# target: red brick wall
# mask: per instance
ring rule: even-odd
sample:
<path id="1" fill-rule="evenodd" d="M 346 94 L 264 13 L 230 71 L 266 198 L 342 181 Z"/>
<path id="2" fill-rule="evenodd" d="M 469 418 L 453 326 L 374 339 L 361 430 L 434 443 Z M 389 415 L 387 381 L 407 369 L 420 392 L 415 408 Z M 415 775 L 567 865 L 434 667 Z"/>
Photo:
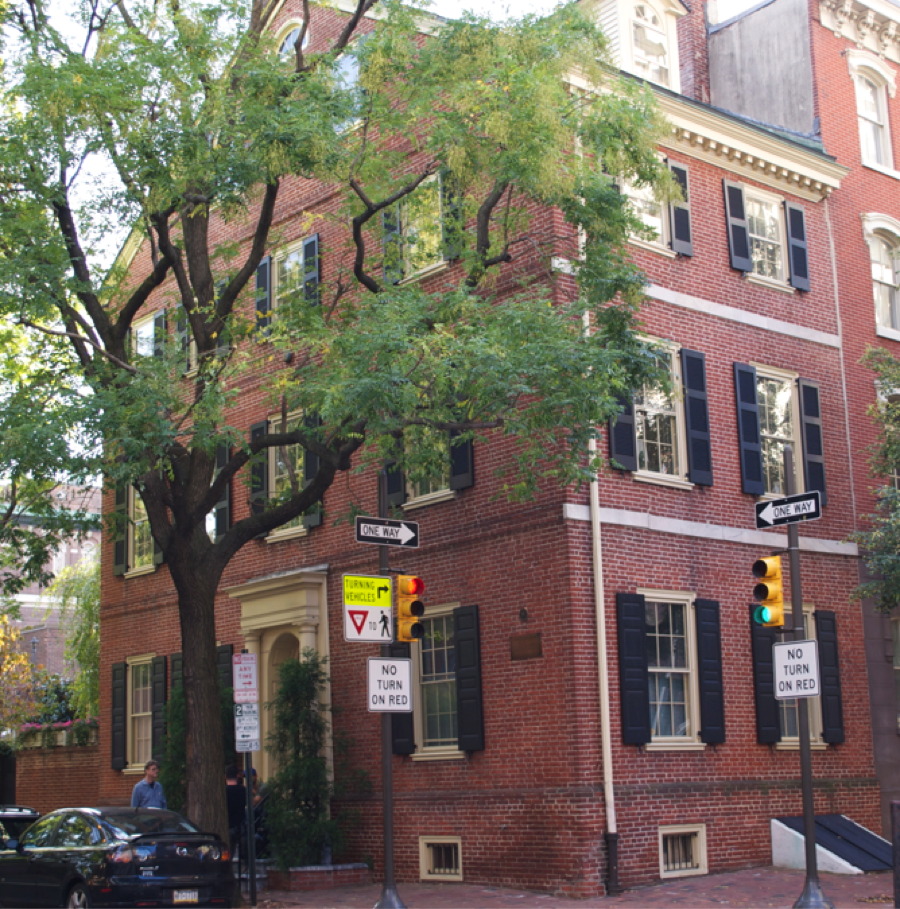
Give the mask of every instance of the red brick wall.
<path id="1" fill-rule="evenodd" d="M 100 745 L 95 745 L 81 746 L 61 746 L 53 748 L 29 748 L 18 751 L 16 755 L 16 803 L 34 808 L 43 814 L 59 808 L 82 806 L 87 807 L 99 805 L 99 775 Z"/>

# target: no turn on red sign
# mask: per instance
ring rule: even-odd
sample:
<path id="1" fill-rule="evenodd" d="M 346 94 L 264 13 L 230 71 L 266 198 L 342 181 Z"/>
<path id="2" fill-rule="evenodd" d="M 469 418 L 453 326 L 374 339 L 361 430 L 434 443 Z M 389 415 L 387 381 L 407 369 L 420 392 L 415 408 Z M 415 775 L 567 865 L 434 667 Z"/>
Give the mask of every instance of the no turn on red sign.
<path id="1" fill-rule="evenodd" d="M 773 646 L 774 686 L 776 699 L 808 698 L 818 696 L 821 692 L 817 644 L 814 640 L 775 643 Z"/>

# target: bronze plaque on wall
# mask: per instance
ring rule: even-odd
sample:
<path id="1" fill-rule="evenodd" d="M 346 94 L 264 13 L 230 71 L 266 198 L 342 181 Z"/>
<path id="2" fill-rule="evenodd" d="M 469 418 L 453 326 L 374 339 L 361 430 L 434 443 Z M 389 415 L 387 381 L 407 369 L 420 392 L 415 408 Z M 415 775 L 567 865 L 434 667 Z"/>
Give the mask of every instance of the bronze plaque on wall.
<path id="1" fill-rule="evenodd" d="M 510 657 L 512 661 L 519 661 L 542 657 L 541 634 L 539 633 L 517 635 L 510 637 Z"/>

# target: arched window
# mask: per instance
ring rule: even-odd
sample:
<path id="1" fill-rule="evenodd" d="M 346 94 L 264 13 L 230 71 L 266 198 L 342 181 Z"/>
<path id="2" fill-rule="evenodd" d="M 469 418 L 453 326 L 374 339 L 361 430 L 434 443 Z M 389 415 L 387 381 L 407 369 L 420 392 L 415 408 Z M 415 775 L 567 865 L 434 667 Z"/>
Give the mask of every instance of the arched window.
<path id="1" fill-rule="evenodd" d="M 647 3 L 638 3 L 633 7 L 632 24 L 632 42 L 635 73 L 649 80 L 665 86 L 669 86 L 668 42 L 664 23 L 654 10 Z"/>
<path id="2" fill-rule="evenodd" d="M 896 86 L 893 70 L 883 61 L 866 51 L 851 50 L 847 53 L 851 77 L 853 78 L 856 100 L 861 159 L 864 164 L 893 169 L 888 114 L 888 97 L 894 97 Z"/>
<path id="3" fill-rule="evenodd" d="M 295 46 L 301 32 L 303 24 L 302 20 L 291 22 L 282 30 L 276 43 L 277 43 L 279 56 L 284 57 L 289 55 L 293 55 Z M 310 40 L 310 30 L 308 29 L 304 37 L 304 41 L 302 47 L 304 50 L 308 47 Z"/>

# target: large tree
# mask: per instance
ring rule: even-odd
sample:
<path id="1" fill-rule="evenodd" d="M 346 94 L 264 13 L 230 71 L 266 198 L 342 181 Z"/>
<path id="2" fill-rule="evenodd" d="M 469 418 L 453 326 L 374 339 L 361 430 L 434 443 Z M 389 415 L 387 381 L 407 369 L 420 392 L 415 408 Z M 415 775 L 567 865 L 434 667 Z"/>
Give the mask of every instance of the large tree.
<path id="1" fill-rule="evenodd" d="M 450 23 L 428 20 L 395 0 L 360 0 L 326 44 L 298 40 L 286 59 L 273 46 L 272 14 L 282 4 L 253 0 L 80 0 L 80 28 L 57 29 L 43 0 L 10 3 L 0 158 L 0 308 L 47 346 L 67 342 L 94 417 L 85 425 L 108 485 L 130 482 L 139 492 L 177 593 L 182 632 L 187 725 L 187 813 L 203 828 L 225 832 L 213 603 L 223 570 L 244 545 L 313 509 L 341 473 L 394 458 L 413 481 L 435 472 L 446 457 L 445 438 L 515 437 L 505 488 L 524 497 L 549 478 L 564 485 L 592 476 L 588 445 L 628 391 L 656 373 L 655 359 L 636 338 L 634 321 L 644 282 L 622 250 L 636 223 L 612 177 L 670 190 L 655 148 L 659 125 L 648 90 L 620 80 L 608 63 L 604 38 L 572 3 L 548 17 L 497 24 L 472 17 Z M 343 265 L 311 295 L 303 285 L 280 295 L 274 319 L 257 311 L 254 277 L 263 256 L 279 242 L 273 212 L 288 188 L 296 219 L 323 214 L 303 205 L 323 183 L 340 204 L 329 207 L 322 258 Z M 233 480 L 249 488 L 254 459 L 299 445 L 318 465 L 211 540 L 206 519 Z M 280 412 L 307 416 L 248 439 L 247 426 L 230 422 L 234 395 L 262 378 Z M 423 249 L 438 248 L 456 263 L 435 284 L 398 280 Z M 147 357 L 128 338 L 137 319 L 168 305 L 169 328 L 158 332 Z M 422 211 L 438 176 L 444 192 L 444 233 L 435 235 Z M 111 232 L 131 228 L 129 243 L 109 272 L 99 265 Z M 571 260 L 575 291 L 556 293 L 551 254 Z M 185 373 L 187 342 L 194 344 L 196 368 Z"/>

